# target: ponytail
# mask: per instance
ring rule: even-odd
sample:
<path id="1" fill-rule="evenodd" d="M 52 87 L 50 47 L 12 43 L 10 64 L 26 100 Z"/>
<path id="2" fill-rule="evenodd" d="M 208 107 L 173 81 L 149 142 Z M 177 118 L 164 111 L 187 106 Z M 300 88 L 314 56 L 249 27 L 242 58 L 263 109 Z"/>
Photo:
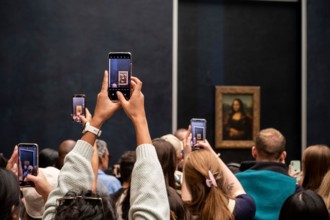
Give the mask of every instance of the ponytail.
<path id="1" fill-rule="evenodd" d="M 201 214 L 202 220 L 206 220 L 210 219 L 217 220 L 234 220 L 234 217 L 228 207 L 228 203 L 229 201 L 227 197 L 223 194 L 222 190 L 217 187 L 212 186 L 206 198 L 204 207 L 203 208 Z"/>

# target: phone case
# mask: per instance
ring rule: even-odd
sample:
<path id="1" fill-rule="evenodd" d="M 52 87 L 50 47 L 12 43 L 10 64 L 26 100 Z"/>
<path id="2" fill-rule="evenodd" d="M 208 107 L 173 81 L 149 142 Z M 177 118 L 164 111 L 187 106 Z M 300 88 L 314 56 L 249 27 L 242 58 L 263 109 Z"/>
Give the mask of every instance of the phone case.
<path id="1" fill-rule="evenodd" d="M 34 185 L 34 183 L 29 181 L 24 181 L 25 177 L 29 174 L 37 176 L 36 175 L 38 174 L 39 160 L 39 148 L 38 144 L 34 143 L 20 143 L 16 146 L 18 146 L 18 179 L 20 186 L 29 187 L 35 186 Z"/>
<path id="2" fill-rule="evenodd" d="M 85 116 L 86 114 L 85 110 L 86 106 L 86 98 L 85 94 L 74 94 L 72 98 L 72 118 L 74 122 L 82 123 L 81 122 L 79 118 L 74 118 L 78 113 Z"/>
<path id="3" fill-rule="evenodd" d="M 131 93 L 131 88 L 130 83 L 132 72 L 132 56 L 130 52 L 110 52 L 108 56 L 109 61 L 108 90 L 108 95 L 111 100 L 112 101 L 117 103 L 118 99 L 116 92 L 119 91 L 122 93 L 126 100 L 130 99 Z"/>
<path id="4" fill-rule="evenodd" d="M 191 125 L 192 141 L 192 145 L 194 145 L 198 142 L 204 142 L 206 138 L 206 123 L 207 123 L 206 119 L 198 118 L 192 118 L 190 121 Z M 196 149 L 196 147 L 193 147 L 193 149 Z"/>
<path id="5" fill-rule="evenodd" d="M 300 173 L 301 169 L 301 162 L 298 160 L 292 160 L 290 163 L 291 172 L 297 172 L 299 171 Z"/>

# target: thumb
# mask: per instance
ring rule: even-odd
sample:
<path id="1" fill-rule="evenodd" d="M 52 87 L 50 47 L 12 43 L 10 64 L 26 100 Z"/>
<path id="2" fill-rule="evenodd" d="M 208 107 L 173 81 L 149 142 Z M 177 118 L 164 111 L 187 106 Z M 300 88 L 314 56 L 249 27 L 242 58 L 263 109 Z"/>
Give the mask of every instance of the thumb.
<path id="1" fill-rule="evenodd" d="M 25 179 L 25 181 L 29 181 L 36 182 L 37 181 L 37 177 L 33 175 L 29 174 L 28 174 Z"/>
<path id="2" fill-rule="evenodd" d="M 120 91 L 117 91 L 116 94 L 118 98 L 118 100 L 122 103 L 126 103 L 127 101 L 123 95 Z"/>

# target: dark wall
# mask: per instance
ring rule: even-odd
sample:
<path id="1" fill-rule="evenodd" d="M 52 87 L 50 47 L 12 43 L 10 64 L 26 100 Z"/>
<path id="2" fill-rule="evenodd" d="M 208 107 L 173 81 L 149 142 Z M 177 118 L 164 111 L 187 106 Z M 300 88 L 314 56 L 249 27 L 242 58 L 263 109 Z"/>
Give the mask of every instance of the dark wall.
<path id="1" fill-rule="evenodd" d="M 307 125 L 308 129 L 307 142 L 308 145 L 317 144 L 325 144 L 330 145 L 330 137 L 329 133 L 330 121 L 330 106 L 329 102 L 330 86 L 330 42 L 330 1 L 324 0 L 320 0 L 318 1 L 308 1 L 307 10 L 308 15 L 307 24 L 308 32 L 307 36 L 308 44 L 307 50 L 308 58 L 307 66 L 308 76 L 307 90 L 308 106 L 308 116 Z"/>
<path id="2" fill-rule="evenodd" d="M 301 104 L 300 99 L 301 95 L 300 26 L 300 3 L 284 3 L 245 1 L 180 1 L 179 8 L 179 62 L 178 72 L 179 76 L 178 119 L 178 127 L 186 127 L 191 117 L 199 117 L 206 118 L 208 122 L 207 137 L 213 146 L 215 137 L 215 85 L 233 85 L 260 86 L 260 128 L 274 127 L 282 132 L 287 139 L 288 160 L 300 158 L 301 148 Z M 232 149 L 221 149 L 222 157 L 228 162 L 233 161 L 238 162 L 242 160 L 251 159 L 250 150 Z"/>
<path id="3" fill-rule="evenodd" d="M 133 73 L 143 80 L 147 112 L 151 134 L 154 138 L 168 132 L 171 128 L 171 89 L 172 1 L 122 1 L 112 2 L 103 0 L 95 2 L 87 1 L 74 2 L 50 1 L 38 1 L 7 1 L 1 3 L 0 12 L 0 90 L 1 140 L 0 151 L 9 157 L 15 144 L 19 142 L 38 142 L 41 148 L 48 147 L 56 148 L 61 141 L 68 138 L 77 139 L 81 137 L 81 127 L 70 120 L 72 94 L 83 92 L 87 94 L 87 105 L 91 111 L 95 103 L 95 97 L 99 90 L 103 72 L 107 67 L 107 52 L 112 51 L 131 51 L 133 55 Z M 300 21 L 299 8 L 293 3 L 260 3 L 251 1 L 238 7 L 231 1 L 215 1 L 179 0 L 179 107 L 178 127 L 187 127 L 190 117 L 205 117 L 208 121 L 208 139 L 214 144 L 214 85 L 261 85 L 261 128 L 273 126 L 281 130 L 289 138 L 290 156 L 297 158 L 300 154 L 300 78 L 299 59 Z M 330 125 L 330 108 L 328 98 L 330 79 L 329 71 L 330 43 L 329 29 L 330 25 L 329 0 L 308 1 L 307 13 L 308 29 L 308 133 L 307 138 L 308 144 L 322 143 L 330 144 L 330 137 L 327 129 Z M 114 159 L 127 149 L 132 149 L 135 145 L 134 131 L 128 119 L 121 110 L 104 127 L 102 138 L 108 141 Z M 225 159 L 238 161 L 250 156 L 249 150 L 221 150 Z M 291 64 L 286 63 L 289 55 L 293 59 Z"/>
<path id="4" fill-rule="evenodd" d="M 41 149 L 46 147 L 57 148 L 60 142 L 65 139 L 79 139 L 81 135 L 81 125 L 72 123 L 70 118 L 72 97 L 73 93 L 85 93 L 87 97 L 87 107 L 93 112 L 97 93 L 99 92 L 103 76 L 103 72 L 108 66 L 107 54 L 111 51 L 130 51 L 133 56 L 133 74 L 140 78 L 144 83 L 143 89 L 151 134 L 154 138 L 171 131 L 171 93 L 172 41 L 172 2 L 159 0 L 125 1 L 44 1 L 7 1 L 1 3 L 0 12 L 0 79 L 1 107 L 0 111 L 1 135 L 0 152 L 4 152 L 5 156 L 9 157 L 15 144 L 22 142 L 37 142 Z M 123 151 L 135 148 L 135 134 L 131 123 L 121 110 L 102 127 L 103 133 L 101 138 L 107 141 L 114 159 L 118 159 Z"/>

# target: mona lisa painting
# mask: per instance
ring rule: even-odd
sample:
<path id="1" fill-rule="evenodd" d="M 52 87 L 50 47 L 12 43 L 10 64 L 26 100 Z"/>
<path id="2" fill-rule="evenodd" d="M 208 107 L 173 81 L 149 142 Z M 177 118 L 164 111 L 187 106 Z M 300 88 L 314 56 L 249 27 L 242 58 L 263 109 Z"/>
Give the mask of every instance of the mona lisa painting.
<path id="1" fill-rule="evenodd" d="M 216 127 L 215 142 L 217 148 L 249 148 L 254 145 L 256 135 L 259 131 L 260 123 L 260 106 L 259 102 L 260 98 L 260 87 L 244 86 L 216 86 L 215 103 L 216 120 L 215 123 Z"/>

